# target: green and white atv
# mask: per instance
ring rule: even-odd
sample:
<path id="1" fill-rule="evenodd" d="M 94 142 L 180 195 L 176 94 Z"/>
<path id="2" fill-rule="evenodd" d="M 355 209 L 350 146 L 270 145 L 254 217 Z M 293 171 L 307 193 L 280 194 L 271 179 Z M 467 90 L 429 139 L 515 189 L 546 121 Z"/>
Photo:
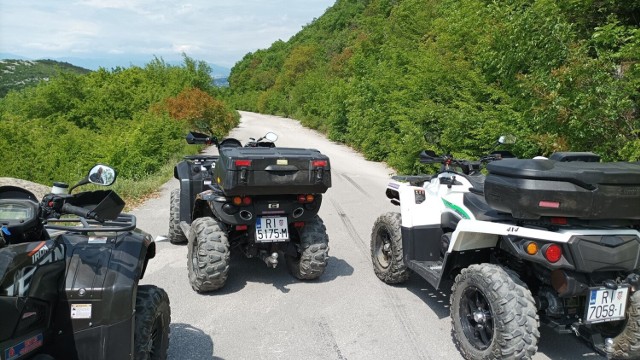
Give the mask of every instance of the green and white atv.
<path id="1" fill-rule="evenodd" d="M 406 281 L 413 270 L 437 289 L 451 288 L 450 305 L 453 337 L 460 352 L 467 359 L 530 359 L 537 350 L 540 323 L 550 326 L 560 333 L 573 333 L 588 341 L 596 350 L 610 358 L 640 358 L 640 224 L 640 163 L 603 163 L 594 153 L 556 153 L 548 158 L 516 159 L 507 151 L 495 152 L 477 161 L 458 160 L 449 155 L 439 156 L 428 150 L 420 154 L 422 163 L 443 165 L 434 175 L 397 176 L 387 185 L 386 194 L 393 204 L 400 206 L 400 211 L 383 214 L 376 220 L 372 230 L 371 250 L 374 272 L 383 281 L 390 284 Z M 501 143 L 507 143 L 508 137 L 501 137 Z"/>

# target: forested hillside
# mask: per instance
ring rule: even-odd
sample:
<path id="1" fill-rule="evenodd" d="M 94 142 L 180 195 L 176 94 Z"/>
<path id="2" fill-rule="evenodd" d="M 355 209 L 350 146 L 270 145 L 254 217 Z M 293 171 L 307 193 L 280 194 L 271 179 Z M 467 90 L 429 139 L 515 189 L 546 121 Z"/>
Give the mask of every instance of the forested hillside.
<path id="1" fill-rule="evenodd" d="M 91 71 L 68 63 L 51 60 L 37 60 L 33 61 L 27 60 L 13 60 L 5 59 L 0 61 L 0 98 L 4 97 L 10 90 L 18 90 L 30 86 L 36 85 L 41 81 L 46 81 L 62 73 L 67 72 L 78 74 L 85 74 Z"/>
<path id="2" fill-rule="evenodd" d="M 238 114 L 218 99 L 210 75 L 210 67 L 205 63 L 185 57 L 183 66 L 170 66 L 159 58 L 142 67 L 118 68 L 111 70 L 102 69 L 83 75 L 65 73 L 32 87 L 10 93 L 0 101 L 0 153 L 4 155 L 0 176 L 19 178 L 46 184 L 58 181 L 73 183 L 83 177 L 91 166 L 97 163 L 109 164 L 117 169 L 121 177 L 130 181 L 129 188 L 165 167 L 171 166 L 184 154 L 198 152 L 197 148 L 187 145 L 184 139 L 187 131 L 194 129 L 204 131 L 209 128 L 218 136 L 226 135 L 238 122 Z"/>
<path id="3" fill-rule="evenodd" d="M 533 0 L 339 0 L 323 16 L 315 20 L 287 42 L 278 41 L 269 48 L 246 55 L 232 70 L 229 82 L 237 108 L 294 117 L 313 127 L 326 131 L 331 139 L 350 144 L 371 159 L 384 160 L 401 172 L 418 171 L 417 152 L 434 144 L 426 144 L 422 137 L 425 132 L 439 134 L 441 147 L 458 155 L 473 156 L 486 151 L 500 134 L 511 133 L 519 137 L 514 149 L 520 156 L 531 156 L 563 150 L 599 152 L 606 160 L 640 160 L 640 0 L 574 0 L 570 1 Z"/>

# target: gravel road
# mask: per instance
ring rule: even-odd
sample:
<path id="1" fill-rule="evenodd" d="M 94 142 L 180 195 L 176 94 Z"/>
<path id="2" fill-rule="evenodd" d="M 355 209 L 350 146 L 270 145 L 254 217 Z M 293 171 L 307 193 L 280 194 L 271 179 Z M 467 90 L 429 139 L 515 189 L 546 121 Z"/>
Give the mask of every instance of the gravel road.
<path id="1" fill-rule="evenodd" d="M 333 187 L 325 195 L 320 214 L 326 225 L 330 240 L 329 265 L 324 275 L 316 281 L 303 282 L 291 277 L 282 261 L 276 269 L 269 269 L 260 259 L 247 259 L 238 254 L 232 255 L 229 278 L 223 290 L 204 296 L 191 290 L 187 276 L 187 246 L 173 245 L 163 239 L 168 230 L 169 192 L 180 185 L 175 179 L 165 184 L 156 197 L 149 200 L 134 210 L 140 228 L 151 233 L 158 241 L 157 257 L 150 262 L 143 282 L 159 285 L 167 291 L 171 300 L 172 318 L 169 359 L 461 359 L 452 341 L 447 291 L 435 291 L 426 281 L 414 274 L 405 285 L 389 286 L 378 280 L 372 270 L 369 246 L 371 229 L 375 218 L 386 211 L 399 211 L 384 196 L 386 183 L 393 171 L 382 164 L 365 160 L 361 155 L 347 147 L 329 141 L 321 134 L 303 127 L 296 120 L 245 112 L 241 112 L 242 122 L 230 135 L 244 141 L 272 131 L 279 135 L 277 146 L 317 148 L 331 158 Z M 572 335 L 560 336 L 544 327 L 536 359 L 602 359 Z M 207 152 L 216 153 L 211 147 Z"/>

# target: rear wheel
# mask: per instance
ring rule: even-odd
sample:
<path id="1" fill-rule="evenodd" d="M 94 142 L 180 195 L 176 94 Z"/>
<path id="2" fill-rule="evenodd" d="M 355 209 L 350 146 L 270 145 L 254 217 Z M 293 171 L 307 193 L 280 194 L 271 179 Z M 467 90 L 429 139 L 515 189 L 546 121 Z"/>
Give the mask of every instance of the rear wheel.
<path id="1" fill-rule="evenodd" d="M 224 286 L 228 275 L 230 254 L 229 244 L 227 235 L 221 228 L 216 220 L 210 217 L 204 217 L 193 220 L 192 227 L 196 235 L 194 241 L 189 241 L 188 248 L 188 268 L 189 278 L 192 288 L 196 291 L 201 293 L 215 290 Z"/>
<path id="2" fill-rule="evenodd" d="M 167 293 L 162 289 L 152 285 L 139 285 L 136 297 L 134 341 L 135 360 L 163 360 L 167 358 L 167 350 L 169 345 L 170 317 L 170 305 Z"/>
<path id="3" fill-rule="evenodd" d="M 173 244 L 179 244 L 186 243 L 187 239 L 185 235 L 180 226 L 180 189 L 175 189 L 171 191 L 170 198 L 170 203 L 169 226 L 168 237 L 169 241 Z"/>
<path id="4" fill-rule="evenodd" d="M 300 242 L 297 256 L 287 256 L 286 260 L 288 268 L 292 275 L 299 279 L 306 280 L 316 279 L 324 273 L 328 261 L 329 241 L 325 226 L 321 218 L 317 214 L 314 218 L 306 222 L 303 228 L 299 232 L 299 238 Z"/>
<path id="5" fill-rule="evenodd" d="M 609 356 L 614 359 L 635 359 L 640 358 L 640 291 L 636 291 L 630 298 L 630 303 L 628 306 L 627 317 L 624 328 L 613 340 L 613 344 L 611 345 L 612 352 Z"/>
<path id="6" fill-rule="evenodd" d="M 409 271 L 406 267 L 403 260 L 403 254 L 401 230 L 401 216 L 399 213 L 391 212 L 382 215 L 376 219 L 372 230 L 371 241 L 371 255 L 374 271 L 378 278 L 388 284 L 397 283 L 401 283 L 407 280 L 409 276 Z"/>
<path id="7" fill-rule="evenodd" d="M 476 264 L 464 269 L 456 278 L 451 292 L 451 312 L 453 336 L 459 350 L 466 359 L 529 359 L 535 354 L 539 337 L 538 318 L 533 297 L 525 284 L 513 273 L 493 264 Z"/>

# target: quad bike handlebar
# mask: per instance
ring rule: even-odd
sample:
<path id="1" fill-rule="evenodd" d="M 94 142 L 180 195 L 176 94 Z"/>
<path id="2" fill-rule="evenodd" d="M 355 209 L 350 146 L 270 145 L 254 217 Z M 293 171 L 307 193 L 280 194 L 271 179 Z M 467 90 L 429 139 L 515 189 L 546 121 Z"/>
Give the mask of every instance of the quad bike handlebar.
<path id="1" fill-rule="evenodd" d="M 515 137 L 506 135 L 499 138 L 489 154 L 481 156 L 478 160 L 473 161 L 464 159 L 457 159 L 451 154 L 438 155 L 432 150 L 423 150 L 419 156 L 421 164 L 442 164 L 441 171 L 452 171 L 456 168 L 459 168 L 463 174 L 468 175 L 478 173 L 487 163 L 505 158 L 512 158 L 516 157 L 509 151 L 503 150 L 495 150 L 496 147 L 501 144 L 511 144 L 515 142 Z"/>
<path id="2" fill-rule="evenodd" d="M 107 186 L 113 184 L 117 175 L 114 169 L 105 165 L 99 164 L 91 169 L 86 177 L 71 187 L 63 183 L 54 183 L 50 193 L 46 194 L 40 201 L 29 191 L 22 188 L 10 186 L 0 187 L 0 219 L 2 223 L 0 245 L 37 241 L 48 238 L 46 230 L 63 230 L 76 233 L 129 231 L 136 229 L 136 220 L 134 216 L 121 213 L 125 204 L 118 194 L 111 190 L 100 190 L 80 192 L 71 195 L 72 190 L 81 185 L 90 183 L 103 186 Z M 75 215 L 70 217 L 66 215 Z"/>
<path id="3" fill-rule="evenodd" d="M 234 138 L 226 138 L 219 141 L 217 137 L 214 136 L 196 132 L 189 132 L 186 138 L 187 143 L 192 144 L 204 144 L 206 145 L 215 144 L 218 149 L 226 147 L 275 147 L 275 142 L 278 138 L 277 134 L 270 132 L 267 133 L 263 136 L 257 139 L 253 138 L 249 138 L 249 141 L 243 145 L 240 141 Z"/>

